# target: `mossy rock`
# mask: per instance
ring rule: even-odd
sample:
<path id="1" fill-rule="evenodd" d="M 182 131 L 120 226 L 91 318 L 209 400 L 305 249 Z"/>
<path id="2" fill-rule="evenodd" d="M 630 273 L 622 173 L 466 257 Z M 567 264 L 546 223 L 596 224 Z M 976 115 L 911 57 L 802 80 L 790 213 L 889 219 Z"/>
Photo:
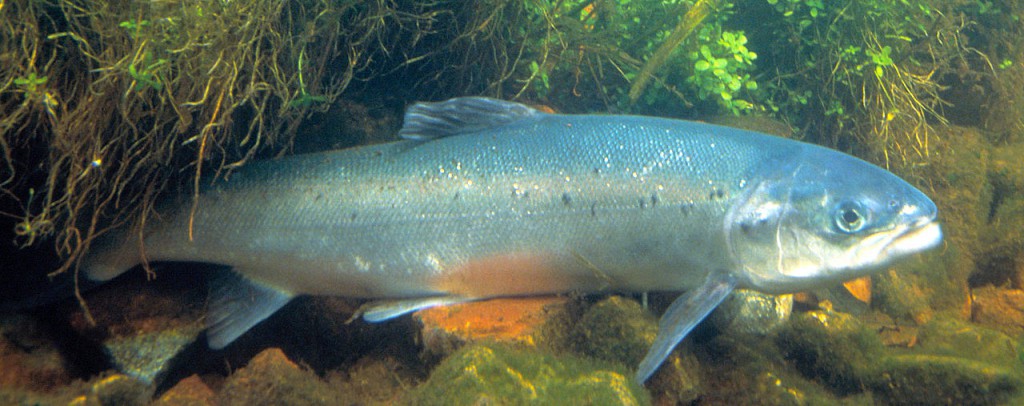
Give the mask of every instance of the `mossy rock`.
<path id="1" fill-rule="evenodd" d="M 572 349 L 576 352 L 600 359 L 617 362 L 627 365 L 635 365 L 640 362 L 653 342 L 658 332 L 657 320 L 635 301 L 618 296 L 612 296 L 591 306 L 575 325 L 569 338 Z"/>
<path id="2" fill-rule="evenodd" d="M 587 356 L 622 364 L 631 369 L 636 367 L 646 354 L 658 332 L 657 319 L 633 300 L 617 296 L 611 296 L 590 307 L 579 319 L 568 336 L 569 348 L 573 351 Z M 655 397 L 667 401 L 685 403 L 695 400 L 700 394 L 701 390 L 699 374 L 700 368 L 699 364 L 685 345 L 680 344 L 646 383 Z"/>
<path id="3" fill-rule="evenodd" d="M 944 236 L 942 247 L 901 263 L 894 267 L 894 272 L 880 274 L 876 279 L 878 295 L 874 304 L 884 312 L 898 318 L 910 318 L 919 323 L 927 322 L 934 314 L 949 313 L 966 319 L 969 315 L 967 278 L 975 271 L 980 246 L 979 242 L 987 224 L 993 198 L 993 188 L 989 180 L 990 145 L 981 133 L 975 129 L 952 126 L 943 128 L 944 132 L 933 138 L 933 151 L 926 165 L 898 168 L 894 168 L 895 172 L 917 186 L 936 202 Z M 898 281 L 893 280 L 892 275 L 898 276 Z"/>
<path id="4" fill-rule="evenodd" d="M 1002 404 L 1017 394 L 1021 385 L 1020 375 L 1011 369 L 991 366 L 991 364 L 960 357 L 918 354 L 887 357 L 880 361 L 879 373 L 871 386 L 873 391 L 888 402 L 903 404 Z"/>
<path id="5" fill-rule="evenodd" d="M 951 318 L 939 318 L 921 327 L 917 346 L 911 350 L 903 350 L 878 360 L 879 369 L 872 377 L 870 386 L 875 393 L 893 403 L 922 404 L 948 403 L 955 404 L 995 404 L 1007 402 L 1010 398 L 1020 396 L 1020 388 L 1024 385 L 1020 346 L 1014 339 L 1000 332 L 970 323 Z"/>
<path id="6" fill-rule="evenodd" d="M 1001 145 L 993 149 L 989 169 L 989 175 L 994 188 L 994 196 L 990 209 L 988 223 L 980 237 L 982 246 L 979 262 L 979 270 L 971 277 L 972 286 L 988 285 L 1001 286 L 1009 285 L 1018 289 L 1024 289 L 1024 166 L 1020 161 L 1024 153 L 1024 142 L 1013 144 Z"/>
<path id="7" fill-rule="evenodd" d="M 812 311 L 794 317 L 788 328 L 781 330 L 776 337 L 776 343 L 782 352 L 805 377 L 821 381 L 835 393 L 842 396 L 860 392 L 874 370 L 873 362 L 882 356 L 884 347 L 877 334 L 864 326 L 859 320 L 849 314 L 823 311 Z"/>
<path id="8" fill-rule="evenodd" d="M 702 383 L 706 389 L 700 396 L 702 403 L 721 404 L 815 405 L 834 404 L 871 404 L 871 393 L 854 393 L 843 398 L 791 366 L 772 342 L 761 337 L 750 335 L 723 335 L 716 337 L 698 351 L 703 370 Z"/>
<path id="9" fill-rule="evenodd" d="M 779 334 L 776 343 L 806 378 L 821 380 L 837 395 L 852 395 L 870 388 L 876 399 L 889 403 L 912 404 L 976 404 L 999 403 L 1020 395 L 1023 374 L 1020 347 L 1016 341 L 1003 333 L 947 317 L 939 317 L 920 328 L 917 344 L 913 349 L 884 347 L 876 333 L 849 315 L 816 311 L 804 314 L 794 319 L 792 326 Z"/>
<path id="10" fill-rule="evenodd" d="M 1021 359 L 1021 346 L 1015 339 L 999 331 L 972 323 L 950 318 L 939 318 L 920 327 L 917 351 L 934 355 L 966 357 L 976 361 L 988 363 L 992 365 L 1024 372 L 1024 364 Z"/>
<path id="11" fill-rule="evenodd" d="M 560 404 L 570 401 L 575 404 L 606 404 L 631 405 L 650 404 L 649 395 L 632 380 L 632 372 L 617 364 L 515 349 L 504 345 L 492 343 L 481 343 L 467 346 L 455 352 L 435 369 L 428 380 L 409 394 L 405 403 L 420 405 L 535 404 Z"/>
<path id="12" fill-rule="evenodd" d="M 336 404 L 345 397 L 343 393 L 329 385 L 313 372 L 297 365 L 289 360 L 280 349 L 270 348 L 255 356 L 246 367 L 231 374 L 218 394 L 217 404 L 224 405 L 281 405 L 286 404 L 325 405 Z"/>

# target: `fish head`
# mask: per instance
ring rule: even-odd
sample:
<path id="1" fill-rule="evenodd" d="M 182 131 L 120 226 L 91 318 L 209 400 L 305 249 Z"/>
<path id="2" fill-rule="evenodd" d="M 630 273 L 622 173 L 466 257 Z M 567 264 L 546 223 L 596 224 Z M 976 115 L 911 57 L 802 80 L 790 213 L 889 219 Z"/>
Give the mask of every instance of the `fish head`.
<path id="1" fill-rule="evenodd" d="M 780 159 L 753 170 L 750 179 L 756 179 L 729 210 L 724 225 L 729 247 L 741 285 L 768 293 L 788 293 L 830 286 L 835 283 L 860 277 L 881 269 L 897 260 L 938 245 L 942 237 L 935 204 L 922 192 L 888 171 L 846 154 L 816 146 L 804 145 L 795 159 Z"/>

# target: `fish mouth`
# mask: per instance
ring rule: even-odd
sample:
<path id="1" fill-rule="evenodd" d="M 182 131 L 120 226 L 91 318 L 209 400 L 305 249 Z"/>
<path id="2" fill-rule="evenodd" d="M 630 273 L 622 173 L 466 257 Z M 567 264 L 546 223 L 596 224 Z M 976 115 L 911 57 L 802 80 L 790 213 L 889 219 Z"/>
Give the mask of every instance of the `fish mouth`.
<path id="1" fill-rule="evenodd" d="M 885 257 L 894 259 L 917 253 L 937 246 L 942 241 L 942 232 L 939 223 L 933 218 L 923 218 L 908 227 L 891 241 L 883 250 L 881 254 Z"/>

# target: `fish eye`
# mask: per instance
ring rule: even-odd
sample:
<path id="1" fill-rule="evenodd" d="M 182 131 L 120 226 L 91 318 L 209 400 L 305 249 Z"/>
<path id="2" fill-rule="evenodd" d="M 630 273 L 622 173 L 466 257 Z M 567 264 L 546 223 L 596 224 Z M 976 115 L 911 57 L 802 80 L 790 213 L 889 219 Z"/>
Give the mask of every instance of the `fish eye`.
<path id="1" fill-rule="evenodd" d="M 834 224 L 837 229 L 844 233 L 855 233 L 861 231 L 866 224 L 866 221 L 863 209 L 859 204 L 852 202 L 847 202 L 839 205 L 835 211 L 834 217 Z"/>

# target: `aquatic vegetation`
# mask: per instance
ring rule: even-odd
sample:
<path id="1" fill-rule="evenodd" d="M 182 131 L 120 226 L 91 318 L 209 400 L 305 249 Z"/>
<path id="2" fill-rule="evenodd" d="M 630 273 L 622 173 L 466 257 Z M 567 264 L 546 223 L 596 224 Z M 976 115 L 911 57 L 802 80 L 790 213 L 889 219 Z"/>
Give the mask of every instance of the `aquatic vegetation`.
<path id="1" fill-rule="evenodd" d="M 750 70 L 757 55 L 746 48 L 747 39 L 742 31 L 735 33 L 724 30 L 717 41 L 711 41 L 710 34 L 703 32 L 698 36 L 708 44 L 700 47 L 699 52 L 691 52 L 690 57 L 694 62 L 694 74 L 688 78 L 687 82 L 697 85 L 699 98 L 706 100 L 713 97 L 725 110 L 736 114 L 752 108 L 753 104 L 738 97 L 740 91 L 744 89 L 752 91 L 757 90 L 757 82 L 751 79 Z"/>
<path id="2" fill-rule="evenodd" d="M 476 344 L 462 348 L 444 361 L 434 371 L 428 380 L 409 394 L 406 401 L 411 404 L 434 405 L 464 405 L 493 403 L 514 404 L 539 403 L 543 404 L 563 402 L 568 399 L 585 404 L 612 404 L 633 405 L 650 404 L 650 399 L 646 392 L 630 378 L 630 371 L 621 366 L 564 355 L 559 356 L 524 351 L 500 344 Z"/>
<path id="3" fill-rule="evenodd" d="M 839 6 L 813 0 L 767 0 L 767 4 L 774 12 L 760 31 L 755 46 L 769 51 L 761 54 L 766 63 L 774 66 L 778 72 L 765 82 L 771 109 L 821 137 L 819 141 L 834 145 L 862 148 L 887 165 L 910 168 L 926 164 L 933 149 L 934 126 L 948 123 L 943 111 L 950 104 L 941 94 L 946 87 L 949 73 L 965 67 L 964 61 L 979 60 L 986 63 L 972 68 L 984 71 L 992 70 L 987 55 L 967 45 L 967 32 L 972 28 L 958 2 L 874 0 L 853 2 Z"/>
<path id="4" fill-rule="evenodd" d="M 0 0 L 0 256 L 37 259 L 41 251 L 59 257 L 60 267 L 33 265 L 32 272 L 75 272 L 78 258 L 100 234 L 132 223 L 141 229 L 154 214 L 154 197 L 169 190 L 197 191 L 202 175 L 225 174 L 253 159 L 297 152 L 306 144 L 348 145 L 391 137 L 399 107 L 411 102 L 477 94 L 540 103 L 568 112 L 624 112 L 707 119 L 718 113 L 771 116 L 799 129 L 793 136 L 845 150 L 886 165 L 926 191 L 938 203 L 947 243 L 932 256 L 874 276 L 871 310 L 924 329 L 918 349 L 884 348 L 870 328 L 828 329 L 806 313 L 761 346 L 723 345 L 737 334 L 722 333 L 676 352 L 648 387 L 653 395 L 685 400 L 736 397 L 766 401 L 822 403 L 839 400 L 931 403 L 942 397 L 963 402 L 1009 399 L 1022 389 L 1019 342 L 966 323 L 948 323 L 950 317 L 997 324 L 1009 319 L 981 320 L 972 305 L 979 288 L 992 297 L 1020 297 L 1024 283 L 1024 191 L 1019 160 L 1024 133 L 1024 3 L 1011 0 L 868 0 L 837 3 L 818 0 L 494 0 L 467 2 L 298 0 L 210 0 L 113 2 L 106 0 Z M 636 303 L 610 298 L 537 336 L 539 347 L 604 360 L 600 368 L 625 374 L 648 344 L 653 326 Z M 468 367 L 491 351 L 504 391 L 519 379 L 503 370 L 573 374 L 555 357 L 531 360 L 517 349 L 477 346 L 441 363 L 445 373 Z M 551 393 L 576 393 L 587 390 L 569 383 Z M 982 361 L 960 359 L 956 351 L 984 354 Z M 611 371 L 600 389 L 620 388 Z M 447 384 L 440 374 L 422 394 Z M 344 131 L 380 133 L 363 139 Z M 11 274 L 29 267 L 0 269 Z"/>
<path id="5" fill-rule="evenodd" d="M 325 110 L 354 79 L 369 80 L 376 75 L 373 63 L 398 44 L 408 44 L 406 30 L 433 19 L 436 12 L 421 6 L 395 13 L 397 5 L 383 1 L 350 3 L 327 1 L 284 2 L 263 0 L 111 3 L 104 1 L 34 1 L 0 3 L 0 112 L 0 161 L 4 217 L 14 221 L 19 245 L 30 246 L 45 241 L 53 243 L 57 254 L 67 261 L 53 273 L 67 272 L 96 236 L 125 223 L 141 223 L 158 193 L 191 177 L 191 188 L 198 189 L 201 174 L 238 167 L 261 151 L 288 145 L 305 117 Z"/>

